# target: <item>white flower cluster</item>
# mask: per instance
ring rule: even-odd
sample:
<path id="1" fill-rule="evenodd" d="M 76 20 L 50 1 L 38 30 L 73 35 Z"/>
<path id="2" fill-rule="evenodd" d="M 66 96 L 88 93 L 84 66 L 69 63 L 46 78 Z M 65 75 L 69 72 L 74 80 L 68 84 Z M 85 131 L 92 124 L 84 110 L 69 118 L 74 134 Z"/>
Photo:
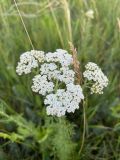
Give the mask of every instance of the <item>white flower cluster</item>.
<path id="1" fill-rule="evenodd" d="M 59 117 L 65 115 L 66 112 L 73 112 L 77 109 L 79 108 L 79 104 L 84 98 L 84 97 L 81 86 L 79 85 L 75 85 L 74 83 L 75 77 L 75 73 L 72 68 L 73 66 L 73 60 L 72 55 L 68 54 L 68 52 L 64 50 L 60 49 L 58 49 L 53 53 L 49 52 L 45 54 L 43 51 L 39 51 L 33 50 L 23 53 L 20 57 L 20 60 L 16 68 L 16 71 L 18 75 L 27 74 L 31 72 L 33 68 L 39 68 L 39 74 L 37 75 L 32 79 L 33 83 L 31 87 L 33 92 L 38 93 L 43 96 L 44 96 L 44 102 L 46 106 L 47 114 L 50 115 L 55 115 Z M 92 86 L 91 91 L 93 93 L 103 93 L 103 88 L 107 86 L 108 82 L 108 80 L 99 67 L 95 64 L 90 62 L 86 66 L 86 70 L 84 73 L 84 77 L 95 82 Z"/>
<path id="2" fill-rule="evenodd" d="M 67 111 L 68 112 L 75 112 L 75 110 L 79 108 L 79 104 L 84 98 L 83 92 L 81 86 L 79 85 L 75 85 L 74 83 L 75 77 L 75 73 L 72 68 L 73 63 L 73 59 L 71 55 L 66 51 L 61 49 L 57 49 L 54 53 L 49 52 L 45 54 L 43 51 L 39 51 L 33 50 L 23 53 L 20 57 L 20 60 L 16 68 L 16 71 L 18 75 L 27 74 L 31 72 L 33 68 L 35 68 L 39 67 L 40 69 L 39 74 L 37 75 L 32 79 L 33 83 L 31 87 L 33 92 L 38 93 L 44 96 L 44 103 L 46 106 L 47 114 L 50 115 L 55 115 L 59 117 L 65 115 Z M 91 93 L 97 93 L 102 94 L 103 92 L 104 87 L 107 87 L 108 83 L 108 79 L 107 78 L 99 67 L 94 63 L 90 62 L 85 66 L 86 70 L 83 74 L 84 77 L 88 80 L 92 82 Z"/>
<path id="3" fill-rule="evenodd" d="M 32 88 L 32 91 L 36 92 L 37 94 L 37 92 L 42 95 L 44 96 L 48 93 L 52 92 L 54 87 L 54 86 L 53 82 L 49 82 L 47 79 L 47 76 L 45 75 L 41 76 L 40 74 L 38 75 L 36 75 L 33 79 L 33 84 L 31 88 Z"/>
<path id="4" fill-rule="evenodd" d="M 91 88 L 91 93 L 94 93 L 103 94 L 103 90 L 106 86 L 107 88 L 108 83 L 108 79 L 104 74 L 97 64 L 90 62 L 85 66 L 86 70 L 83 74 L 84 77 L 88 79 L 86 80 L 92 81 L 94 82 Z"/>
<path id="5" fill-rule="evenodd" d="M 23 73 L 26 74 L 30 73 L 32 70 L 32 68 L 37 68 L 39 66 L 38 63 L 39 62 L 43 62 L 44 60 L 44 52 L 42 51 L 38 51 L 32 50 L 27 52 L 26 52 L 21 55 L 20 58 L 20 62 L 18 62 L 18 64 L 16 68 L 16 71 L 18 75 L 22 75 Z"/>
<path id="6" fill-rule="evenodd" d="M 44 62 L 45 58 L 45 55 L 43 51 L 31 50 L 31 55 L 39 61 L 37 62 L 41 62 L 39 63 Z"/>
<path id="7" fill-rule="evenodd" d="M 56 52 L 52 53 L 50 52 L 46 54 L 46 61 L 49 62 L 59 62 L 62 66 L 66 67 L 70 65 L 71 63 L 72 65 L 73 60 L 72 55 L 68 54 L 69 53 L 65 50 L 61 49 L 57 49 Z"/>
<path id="8" fill-rule="evenodd" d="M 58 69 L 57 65 L 54 63 L 46 63 L 42 64 L 40 69 L 41 73 L 41 75 L 47 75 L 48 79 L 48 80 L 57 79 L 60 75 L 60 71 Z"/>
<path id="9" fill-rule="evenodd" d="M 50 80 L 55 79 L 61 82 L 64 82 L 66 84 L 70 83 L 74 83 L 75 73 L 75 72 L 67 67 L 63 67 L 59 68 L 55 63 L 46 63 L 42 64 L 40 69 L 41 73 L 41 75 L 47 75 L 49 81 Z"/>
<path id="10" fill-rule="evenodd" d="M 81 89 L 80 85 L 75 85 L 72 83 L 66 85 L 67 89 L 66 90 L 64 89 L 58 89 L 56 93 L 54 94 L 50 94 L 46 96 L 45 100 L 44 102 L 46 106 L 47 104 L 47 114 L 50 115 L 55 115 L 59 117 L 64 116 L 66 112 L 70 113 L 68 112 L 73 112 L 73 114 L 75 110 L 79 108 L 79 103 L 80 103 L 83 98 L 84 100 L 84 96 L 82 92 L 82 87 Z"/>
<path id="11" fill-rule="evenodd" d="M 61 80 L 59 81 L 66 83 L 64 84 L 74 83 L 75 76 L 75 72 L 67 67 L 63 67 L 59 70 L 61 71 L 61 75 L 59 77 L 58 75 L 58 80 Z"/>
<path id="12" fill-rule="evenodd" d="M 45 54 L 44 53 L 43 51 L 37 51 L 33 50 L 28 52 L 23 53 L 20 57 L 20 62 L 18 62 L 18 67 L 17 65 L 16 71 L 18 75 L 27 74 L 31 72 L 33 67 L 34 68 L 40 67 L 40 73 L 37 75 L 32 79 L 33 83 L 31 87 L 33 92 L 38 93 L 41 95 L 45 96 L 45 98 L 44 102 L 46 106 L 47 114 L 50 115 L 55 115 L 59 117 L 65 115 L 66 112 L 74 112 L 76 108 L 77 109 L 79 108 L 79 104 L 84 97 L 82 90 L 82 89 L 79 85 L 75 85 L 74 82 L 75 77 L 75 73 L 71 68 L 73 63 L 73 59 L 71 55 L 66 51 L 61 49 L 57 49 L 54 53 L 49 52 Z M 66 89 L 62 89 L 58 86 L 64 86 L 65 88 Z M 57 85 L 57 91 L 56 88 L 56 83 Z"/>

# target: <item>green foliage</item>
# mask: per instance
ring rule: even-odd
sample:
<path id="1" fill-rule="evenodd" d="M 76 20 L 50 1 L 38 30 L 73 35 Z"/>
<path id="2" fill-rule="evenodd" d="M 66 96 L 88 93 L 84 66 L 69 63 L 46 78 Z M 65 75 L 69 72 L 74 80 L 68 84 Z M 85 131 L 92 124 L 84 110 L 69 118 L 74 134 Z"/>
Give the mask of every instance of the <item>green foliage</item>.
<path id="1" fill-rule="evenodd" d="M 73 130 L 72 125 L 68 124 L 67 123 L 66 121 L 60 118 L 58 123 L 56 125 L 56 129 L 54 137 L 52 139 L 53 146 L 54 151 L 60 160 L 67 160 L 72 159 L 76 156 L 74 155 L 75 149 L 75 144 L 72 142 L 70 137 L 72 136 L 73 132 Z"/>
<path id="2" fill-rule="evenodd" d="M 18 77 L 16 74 L 15 69 L 20 54 L 31 49 L 30 45 L 22 24 L 20 18 L 17 14 L 13 1 L 1 0 L 0 5 L 0 85 L 0 160 L 120 160 L 120 154 L 120 97 L 120 58 L 119 54 L 120 50 L 120 29 L 117 20 L 120 16 L 120 0 L 57 0 L 59 1 L 51 0 L 31 0 L 27 1 L 23 0 L 19 0 L 19 7 L 23 16 L 25 23 L 33 43 L 36 49 L 48 51 L 52 51 L 58 48 L 63 48 L 69 50 L 68 41 L 72 41 L 78 50 L 78 57 L 81 63 L 81 69 L 84 70 L 84 64 L 90 61 L 96 62 L 104 71 L 108 75 L 110 83 L 104 94 L 100 96 L 94 95 L 87 95 L 86 102 L 86 118 L 85 131 L 86 129 L 85 141 L 81 155 L 78 154 L 82 142 L 83 124 L 83 113 L 82 106 L 73 114 L 69 114 L 64 118 L 61 119 L 47 116 L 45 112 L 45 108 L 41 97 L 32 93 L 30 88 L 31 80 L 30 82 L 31 77 L 26 76 Z M 94 10 L 94 17 L 92 20 L 86 16 L 86 12 L 90 9 Z"/>
<path id="3" fill-rule="evenodd" d="M 17 130 L 17 133 L 14 133 L 13 131 L 10 133 L 2 133 L 1 131 L 0 136 L 1 137 L 3 137 L 5 139 L 9 139 L 13 142 L 18 142 L 18 143 L 25 140 L 27 137 L 31 137 L 35 139 L 36 142 L 40 143 L 45 140 L 48 136 L 50 131 L 49 128 L 47 129 L 40 127 L 36 127 L 34 123 L 30 121 L 27 121 L 22 115 L 18 114 L 19 113 L 8 115 L 10 114 L 6 113 L 5 108 L 6 110 L 4 103 L 1 102 L 0 107 L 0 112 L 1 122 L 5 124 L 9 124 L 13 125 L 14 124 L 15 128 L 16 126 L 15 130 Z M 13 124 L 11 124 L 12 121 Z"/>

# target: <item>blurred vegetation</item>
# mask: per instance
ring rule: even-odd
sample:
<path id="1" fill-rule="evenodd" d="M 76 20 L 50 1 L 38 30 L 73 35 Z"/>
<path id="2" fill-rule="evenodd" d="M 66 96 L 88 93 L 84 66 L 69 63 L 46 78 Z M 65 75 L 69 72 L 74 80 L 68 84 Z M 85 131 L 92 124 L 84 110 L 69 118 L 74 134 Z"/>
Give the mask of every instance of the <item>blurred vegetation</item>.
<path id="1" fill-rule="evenodd" d="M 120 160 L 120 18 L 120 0 L 36 0 L 19 0 L 18 5 L 31 38 L 35 49 L 47 51 L 53 51 L 57 48 L 63 48 L 69 50 L 68 42 L 72 40 L 78 51 L 78 56 L 82 69 L 84 69 L 84 64 L 90 61 L 96 62 L 104 71 L 108 75 L 110 83 L 104 94 L 99 96 L 95 95 L 87 95 L 86 108 L 86 129 L 85 142 L 81 153 L 79 156 L 79 152 L 82 141 L 83 125 L 83 113 L 82 106 L 73 114 L 67 114 L 64 118 L 48 117 L 45 112 L 45 108 L 42 101 L 42 98 L 38 95 L 33 94 L 30 88 L 31 81 L 31 77 L 26 76 L 18 77 L 15 70 L 20 54 L 31 49 L 31 47 L 25 32 L 19 16 L 18 15 L 13 1 L 9 0 L 1 0 L 0 3 L 0 160 Z M 94 13 L 92 19 L 86 14 L 91 8 Z"/>

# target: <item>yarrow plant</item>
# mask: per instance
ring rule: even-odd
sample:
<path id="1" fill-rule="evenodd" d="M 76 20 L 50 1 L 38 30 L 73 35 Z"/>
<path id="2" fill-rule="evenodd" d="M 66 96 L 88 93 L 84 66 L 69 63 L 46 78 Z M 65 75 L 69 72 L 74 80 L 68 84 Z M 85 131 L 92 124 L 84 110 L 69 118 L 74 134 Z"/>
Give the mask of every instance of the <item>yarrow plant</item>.
<path id="1" fill-rule="evenodd" d="M 56 51 L 52 53 L 50 52 L 46 53 L 42 51 L 40 51 L 32 50 L 24 53 L 20 56 L 20 60 L 16 68 L 16 71 L 18 75 L 27 74 L 32 72 L 34 68 L 39 68 L 39 74 L 34 77 L 33 76 L 32 82 L 33 82 L 31 87 L 32 91 L 39 94 L 44 97 L 44 103 L 46 107 L 47 116 L 48 115 L 50 115 L 59 117 L 64 116 L 68 111 L 68 113 L 72 112 L 74 113 L 76 109 L 78 109 L 81 101 L 84 100 L 84 96 L 83 92 L 82 87 L 80 84 L 76 84 L 75 79 L 76 74 L 74 70 L 74 64 L 73 66 L 74 61 L 73 57 L 65 50 L 61 49 L 57 49 Z M 87 80 L 92 82 L 91 91 L 91 93 L 95 93 L 102 94 L 105 87 L 107 87 L 108 83 L 108 79 L 107 78 L 99 67 L 94 63 L 90 62 L 85 66 L 86 69 L 83 73 L 83 77 Z"/>

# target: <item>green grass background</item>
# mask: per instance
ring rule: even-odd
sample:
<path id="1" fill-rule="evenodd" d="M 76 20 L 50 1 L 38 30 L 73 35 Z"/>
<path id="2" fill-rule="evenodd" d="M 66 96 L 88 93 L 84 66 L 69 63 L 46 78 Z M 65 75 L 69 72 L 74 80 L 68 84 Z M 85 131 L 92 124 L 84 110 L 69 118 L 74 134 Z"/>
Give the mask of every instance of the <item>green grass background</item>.
<path id="1" fill-rule="evenodd" d="M 19 0 L 19 7 L 28 31 L 32 40 L 35 49 L 47 51 L 55 51 L 56 48 L 61 48 L 69 50 L 68 42 L 72 41 L 78 51 L 78 57 L 80 61 L 81 67 L 84 71 L 84 65 L 89 61 L 97 63 L 109 78 L 109 85 L 103 95 L 93 95 L 87 94 L 86 109 L 86 134 L 83 149 L 80 155 L 78 153 L 82 142 L 83 122 L 83 111 L 81 105 L 80 109 L 73 114 L 69 114 L 64 118 L 57 118 L 47 117 L 44 108 L 41 96 L 33 94 L 30 88 L 31 80 L 32 75 L 19 77 L 16 73 L 15 69 L 20 55 L 24 52 L 32 49 L 23 27 L 19 16 L 18 15 L 13 1 L 9 0 L 1 0 L 0 3 L 0 100 L 0 160 L 120 160 L 120 25 L 117 20 L 120 16 L 120 0 L 33 0 Z M 86 12 L 90 9 L 94 10 L 94 18 L 92 19 L 86 16 Z"/>

